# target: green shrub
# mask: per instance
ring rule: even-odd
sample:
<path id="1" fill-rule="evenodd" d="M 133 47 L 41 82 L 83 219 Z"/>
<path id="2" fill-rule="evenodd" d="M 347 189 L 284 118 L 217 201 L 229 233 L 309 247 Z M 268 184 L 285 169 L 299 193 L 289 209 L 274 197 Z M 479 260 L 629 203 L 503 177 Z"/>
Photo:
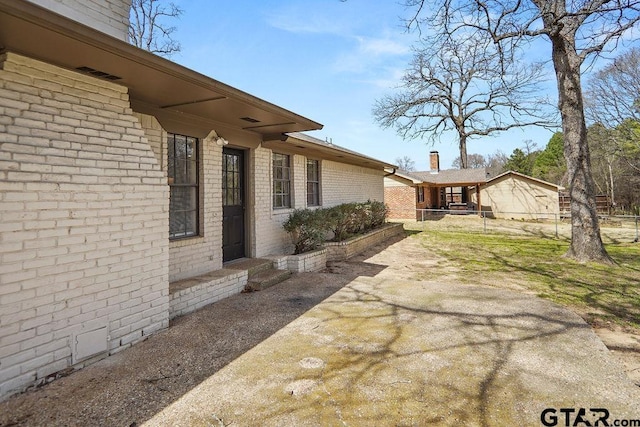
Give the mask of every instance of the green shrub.
<path id="1" fill-rule="evenodd" d="M 347 203 L 324 209 L 296 209 L 290 214 L 288 219 L 283 225 L 284 229 L 291 235 L 295 248 L 295 255 L 317 249 L 322 246 L 328 232 L 333 232 L 333 241 L 343 241 L 354 235 L 367 232 L 384 224 L 389 210 L 384 203 L 376 201 L 368 201 L 364 203 Z"/>
<path id="2" fill-rule="evenodd" d="M 375 201 L 369 202 L 371 211 L 371 224 L 372 228 L 378 227 L 384 224 L 388 215 L 388 208 L 383 202 Z"/>
<path id="3" fill-rule="evenodd" d="M 294 253 L 298 254 L 318 249 L 324 241 L 326 233 L 328 229 L 324 211 L 323 210 L 297 209 L 290 214 L 288 219 L 283 225 L 284 229 L 289 233 L 292 238 L 293 243 L 295 247 Z"/>
<path id="4" fill-rule="evenodd" d="M 352 208 L 350 226 L 348 231 L 351 235 L 355 235 L 363 232 L 367 230 L 370 223 L 370 219 L 369 210 L 367 204 L 363 203 L 354 203 Z"/>
<path id="5" fill-rule="evenodd" d="M 328 228 L 334 235 L 333 239 L 336 241 L 340 241 L 344 240 L 353 234 L 354 210 L 354 203 L 347 203 L 339 205 L 327 209 L 326 216 Z"/>
<path id="6" fill-rule="evenodd" d="M 369 231 L 384 224 L 388 213 L 388 209 L 384 203 L 376 201 L 368 201 L 364 203 L 346 203 L 327 209 L 327 220 L 329 224 L 328 229 L 333 232 L 335 241 L 342 241 L 352 236 Z"/>

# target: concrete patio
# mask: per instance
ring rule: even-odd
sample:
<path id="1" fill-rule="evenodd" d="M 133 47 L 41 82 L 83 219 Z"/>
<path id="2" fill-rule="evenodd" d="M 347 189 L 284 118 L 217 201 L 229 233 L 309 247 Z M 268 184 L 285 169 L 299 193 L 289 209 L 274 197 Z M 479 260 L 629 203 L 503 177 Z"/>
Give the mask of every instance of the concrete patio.
<path id="1" fill-rule="evenodd" d="M 298 274 L 280 284 L 263 291 L 234 296 L 176 320 L 170 328 L 139 345 L 53 383 L 0 404 L 0 425 L 131 425 L 166 426 L 309 426 L 350 425 L 539 426 L 544 408 L 574 408 L 571 424 L 580 408 L 587 409 L 584 418 L 592 423 L 602 414 L 589 408 L 604 408 L 610 413 L 609 419 L 640 419 L 640 389 L 623 374 L 622 367 L 585 322 L 567 310 L 534 296 L 500 289 L 456 284 L 454 277 L 431 280 L 438 260 L 412 236 L 377 248 L 349 262 L 334 263 L 323 273 Z M 565 413 L 557 412 L 559 425 L 564 425 Z"/>

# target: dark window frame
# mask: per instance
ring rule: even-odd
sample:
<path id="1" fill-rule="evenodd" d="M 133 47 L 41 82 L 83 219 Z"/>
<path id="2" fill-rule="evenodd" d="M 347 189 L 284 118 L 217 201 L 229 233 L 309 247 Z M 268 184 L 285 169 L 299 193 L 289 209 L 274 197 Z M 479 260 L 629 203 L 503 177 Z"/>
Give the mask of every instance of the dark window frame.
<path id="1" fill-rule="evenodd" d="M 169 240 L 177 240 L 200 236 L 200 142 L 198 138 L 179 134 L 167 133 L 168 174 L 170 191 L 169 216 Z M 177 198 L 183 198 L 184 204 L 180 202 Z"/>
<path id="2" fill-rule="evenodd" d="M 227 162 L 223 166 L 223 170 L 226 171 L 226 181 L 223 179 L 222 186 L 222 206 L 240 206 L 244 205 L 244 196 L 243 192 L 244 186 L 244 178 L 241 172 L 244 170 L 244 166 L 241 162 L 244 155 L 240 150 L 228 150 L 232 152 L 227 155 L 223 154 L 223 162 Z M 232 159 L 231 163 L 228 162 Z"/>
<path id="3" fill-rule="evenodd" d="M 306 189 L 307 197 L 307 206 L 316 207 L 321 206 L 320 191 L 321 176 L 320 171 L 320 161 L 313 159 L 307 159 L 306 163 L 307 185 Z M 310 175 L 310 165 L 313 165 L 312 173 Z"/>
<path id="4" fill-rule="evenodd" d="M 291 194 L 291 156 L 287 154 L 273 153 L 272 163 L 273 175 L 273 210 L 284 209 L 290 209 L 292 205 Z"/>
<path id="5" fill-rule="evenodd" d="M 424 187 L 418 185 L 417 198 L 418 203 L 424 203 L 425 198 L 424 189 L 425 191 Z"/>

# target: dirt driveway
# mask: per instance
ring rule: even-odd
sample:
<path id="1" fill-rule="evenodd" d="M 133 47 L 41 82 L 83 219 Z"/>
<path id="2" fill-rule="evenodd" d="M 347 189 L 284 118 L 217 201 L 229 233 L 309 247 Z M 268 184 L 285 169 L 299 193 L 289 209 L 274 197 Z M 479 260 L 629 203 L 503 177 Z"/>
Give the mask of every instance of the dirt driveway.
<path id="1" fill-rule="evenodd" d="M 533 296 L 497 288 L 462 285 L 438 277 L 447 273 L 433 268 L 439 260 L 423 248 L 413 236 L 345 262 L 334 264 L 324 273 L 298 275 L 265 291 L 238 295 L 176 320 L 169 330 L 159 333 L 141 344 L 44 387 L 0 403 L 0 426 L 27 425 L 194 425 L 211 426 L 392 425 L 539 426 L 543 409 L 587 408 L 586 417 L 593 422 L 595 415 L 588 408 L 605 408 L 611 419 L 640 419 L 640 389 L 625 376 L 621 367 L 594 333 L 577 315 Z"/>

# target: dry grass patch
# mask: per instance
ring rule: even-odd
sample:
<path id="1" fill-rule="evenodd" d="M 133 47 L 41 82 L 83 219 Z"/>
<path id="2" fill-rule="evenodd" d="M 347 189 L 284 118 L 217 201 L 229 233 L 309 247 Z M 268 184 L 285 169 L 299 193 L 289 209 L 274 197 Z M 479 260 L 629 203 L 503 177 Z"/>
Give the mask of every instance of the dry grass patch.
<path id="1" fill-rule="evenodd" d="M 567 238 L 556 239 L 543 237 L 538 233 L 521 232 L 517 233 L 493 230 L 486 232 L 461 225 L 461 220 L 449 223 L 445 221 L 429 222 L 414 226 L 425 231 L 419 235 L 423 245 L 447 260 L 443 265 L 457 269 L 458 279 L 463 282 L 521 289 L 569 307 L 580 314 L 593 325 L 600 326 L 611 322 L 640 334 L 640 245 L 632 243 L 610 243 L 605 246 L 618 265 L 607 266 L 594 263 L 582 264 L 562 257 L 570 244 Z M 472 226 L 478 219 L 471 219 Z"/>

